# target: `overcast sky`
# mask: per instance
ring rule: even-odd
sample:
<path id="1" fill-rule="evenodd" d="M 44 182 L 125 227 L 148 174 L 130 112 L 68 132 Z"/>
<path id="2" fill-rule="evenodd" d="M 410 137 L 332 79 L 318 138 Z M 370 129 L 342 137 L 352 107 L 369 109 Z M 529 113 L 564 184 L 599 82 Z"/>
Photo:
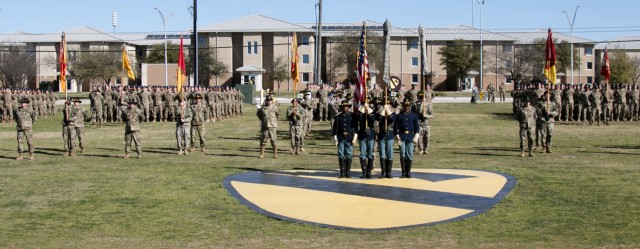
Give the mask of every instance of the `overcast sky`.
<path id="1" fill-rule="evenodd" d="M 143 32 L 159 32 L 163 30 L 162 21 L 154 6 L 161 10 L 167 19 L 167 31 L 183 31 L 191 29 L 193 21 L 188 7 L 194 5 L 192 0 L 3 0 L 0 3 L 0 33 L 19 31 L 31 33 L 52 33 L 82 26 L 92 27 L 107 32 L 113 32 L 111 16 L 113 11 L 118 13 L 118 23 L 115 30 L 122 33 Z M 570 33 L 569 22 L 562 10 L 566 10 L 572 18 L 576 6 L 580 5 L 574 24 L 574 35 L 598 41 L 603 41 L 623 35 L 640 35 L 640 20 L 636 17 L 640 7 L 640 0 L 614 0 L 606 1 L 598 0 L 486 0 L 482 8 L 482 28 L 492 31 L 528 31 L 550 27 L 556 32 Z M 447 27 L 459 24 L 480 27 L 480 7 L 476 0 L 369 0 L 365 1 L 345 0 L 323 0 L 323 22 L 359 22 L 363 20 L 371 20 L 381 22 L 388 18 L 392 25 L 405 28 L 416 27 L 421 24 L 426 27 Z M 316 21 L 316 5 L 319 0 L 198 0 L 198 23 L 199 27 L 253 14 L 260 14 L 295 23 L 311 23 Z"/>

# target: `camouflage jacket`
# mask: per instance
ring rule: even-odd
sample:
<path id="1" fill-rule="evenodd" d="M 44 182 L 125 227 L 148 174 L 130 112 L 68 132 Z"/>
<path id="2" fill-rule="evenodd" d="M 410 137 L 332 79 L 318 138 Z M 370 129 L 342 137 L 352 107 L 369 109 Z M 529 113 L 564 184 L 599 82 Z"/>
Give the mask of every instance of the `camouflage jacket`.
<path id="1" fill-rule="evenodd" d="M 305 111 L 302 107 L 298 106 L 299 107 L 295 108 L 291 105 L 287 110 L 287 117 L 290 126 L 300 126 L 302 125 L 302 121 L 305 115 Z"/>
<path id="2" fill-rule="evenodd" d="M 69 121 L 68 125 L 70 126 L 79 127 L 84 127 L 84 122 L 85 120 L 89 115 L 90 114 L 86 111 L 84 107 L 80 106 L 76 107 L 77 106 L 71 106 L 69 109 Z"/>
<path id="3" fill-rule="evenodd" d="M 152 97 L 153 105 L 156 106 L 163 106 L 163 97 L 164 93 L 160 91 L 156 91 L 151 95 Z"/>
<path id="4" fill-rule="evenodd" d="M 260 108 L 258 109 L 257 114 L 258 117 L 260 121 L 261 127 L 262 129 L 271 128 L 275 128 L 277 127 L 277 123 L 280 113 L 279 114 L 279 109 L 275 104 L 274 106 L 273 104 L 268 106 L 264 105 Z"/>
<path id="5" fill-rule="evenodd" d="M 144 116 L 142 111 L 139 108 L 136 107 L 132 108 L 127 108 L 123 110 L 122 114 L 122 118 L 126 125 L 125 124 L 125 129 L 127 132 L 132 131 L 139 131 L 140 129 L 140 124 L 141 120 L 144 120 Z"/>
<path id="6" fill-rule="evenodd" d="M 20 108 L 15 111 L 14 118 L 16 122 L 16 127 L 18 131 L 24 130 L 28 130 L 32 129 L 33 124 L 36 120 L 36 116 L 32 109 L 27 107 L 28 108 Z"/>
<path id="7" fill-rule="evenodd" d="M 191 106 L 192 112 L 192 116 L 191 125 L 196 126 L 204 125 L 205 123 L 208 119 L 208 109 L 204 104 L 200 103 L 201 104 L 196 104 Z"/>
<path id="8" fill-rule="evenodd" d="M 538 115 L 539 121 L 544 122 L 553 123 L 554 119 L 557 115 L 557 109 L 556 105 L 549 101 L 540 101 L 538 105 Z"/>
<path id="9" fill-rule="evenodd" d="M 186 106 L 182 107 L 178 106 L 175 108 L 176 122 L 176 127 L 183 126 L 190 126 L 192 121 L 192 109 Z"/>
<path id="10" fill-rule="evenodd" d="M 537 113 L 536 110 L 533 106 L 529 106 L 525 108 L 521 108 L 519 113 L 518 114 L 518 121 L 520 125 L 520 128 L 534 128 L 536 124 L 536 117 Z"/>

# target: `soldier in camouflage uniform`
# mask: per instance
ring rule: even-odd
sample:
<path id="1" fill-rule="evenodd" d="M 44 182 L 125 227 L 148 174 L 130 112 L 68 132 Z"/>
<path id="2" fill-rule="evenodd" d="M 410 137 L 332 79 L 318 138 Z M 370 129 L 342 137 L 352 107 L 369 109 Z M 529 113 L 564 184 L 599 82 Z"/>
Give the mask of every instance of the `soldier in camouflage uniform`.
<path id="1" fill-rule="evenodd" d="M 418 94 L 419 101 L 414 104 L 413 111 L 417 114 L 420 127 L 418 143 L 419 154 L 429 154 L 430 129 L 430 125 L 432 121 L 434 115 L 432 102 L 426 100 L 424 91 Z"/>
<path id="2" fill-rule="evenodd" d="M 76 147 L 76 136 L 78 141 L 80 149 L 80 153 L 85 153 L 84 140 L 84 122 L 86 118 L 91 114 L 85 110 L 84 107 L 80 106 L 81 100 L 76 97 L 73 101 L 73 106 L 70 107 L 69 116 L 69 122 L 68 126 L 69 134 L 70 145 L 69 150 L 69 156 L 75 156 L 74 151 Z"/>
<path id="3" fill-rule="evenodd" d="M 209 88 L 209 91 L 206 92 L 205 98 L 209 112 L 209 118 L 208 116 L 209 121 L 214 122 L 217 120 L 216 111 L 216 93 L 213 88 Z"/>
<path id="4" fill-rule="evenodd" d="M 191 107 L 192 111 L 191 134 L 191 146 L 188 151 L 193 151 L 195 147 L 196 138 L 198 138 L 201 150 L 201 152 L 206 152 L 205 145 L 206 129 L 205 125 L 208 120 L 209 115 L 207 106 L 202 103 L 202 94 L 198 93 L 194 95 L 195 103 Z"/>
<path id="5" fill-rule="evenodd" d="M 65 157 L 69 155 L 69 151 L 71 147 L 71 142 L 69 134 L 70 113 L 71 109 L 71 101 L 69 100 L 65 100 L 64 107 L 62 111 L 63 112 L 62 127 L 62 135 L 64 146 L 64 151 L 63 156 Z"/>
<path id="6" fill-rule="evenodd" d="M 53 94 L 50 90 L 48 93 L 48 111 L 50 116 L 55 116 L 56 114 L 55 107 L 55 103 L 57 100 L 58 99 L 55 94 Z"/>
<path id="7" fill-rule="evenodd" d="M 539 103 L 538 112 L 538 119 L 541 123 L 541 131 L 540 133 L 541 137 L 541 141 L 543 148 L 543 153 L 551 153 L 550 148 L 552 144 L 552 140 L 554 128 L 554 124 L 555 116 L 557 116 L 557 110 L 555 104 L 552 103 L 550 99 L 550 94 L 546 93 L 543 98 L 543 101 Z"/>
<path id="8" fill-rule="evenodd" d="M 560 122 L 560 117 L 562 113 L 563 104 L 562 103 L 562 93 L 563 95 L 562 87 L 558 85 L 554 85 L 552 95 L 552 101 L 556 106 L 557 112 L 558 110 L 558 114 L 556 117 Z"/>
<path id="9" fill-rule="evenodd" d="M 38 114 L 41 118 L 42 117 L 46 118 L 48 113 L 47 112 L 47 101 L 48 97 L 47 97 L 45 92 L 38 90 L 37 99 L 38 97 Z"/>
<path id="10" fill-rule="evenodd" d="M 617 103 L 617 121 L 624 121 L 626 114 L 627 104 L 626 89 L 623 85 L 619 84 L 617 89 L 614 93 L 615 102 Z"/>
<path id="11" fill-rule="evenodd" d="M 567 86 L 563 92 L 563 99 L 565 115 L 565 121 L 573 120 L 574 106 L 574 97 L 575 91 L 571 86 Z"/>
<path id="12" fill-rule="evenodd" d="M 517 117 L 519 123 L 520 131 L 520 148 L 519 146 L 521 152 L 520 157 L 524 157 L 524 153 L 525 149 L 524 144 L 527 140 L 528 148 L 528 153 L 529 157 L 533 157 L 532 151 L 533 143 L 533 136 L 535 132 L 536 122 L 537 118 L 536 117 L 537 113 L 535 108 L 531 106 L 529 100 L 524 100 L 523 108 L 520 108 Z"/>
<path id="13" fill-rule="evenodd" d="M 156 122 L 160 122 L 166 120 L 163 116 L 164 99 L 165 95 L 161 87 L 156 87 L 153 92 L 151 96 L 153 106 L 151 112 L 152 113 L 151 118 Z"/>
<path id="14" fill-rule="evenodd" d="M 176 106 L 176 99 L 179 99 L 175 92 L 175 88 L 172 88 L 166 92 L 164 98 L 164 103 L 165 103 L 163 116 L 163 121 L 168 121 L 170 116 L 175 122 L 175 118 L 176 114 L 175 112 Z"/>
<path id="15" fill-rule="evenodd" d="M 9 122 L 14 119 L 13 118 L 14 107 L 13 102 L 14 95 L 10 89 L 6 89 L 2 97 L 3 99 L 3 114 L 2 112 L 4 122 Z"/>
<path id="16" fill-rule="evenodd" d="M 602 93 L 602 105 L 603 111 L 602 109 L 603 119 L 605 125 L 609 125 L 609 121 L 613 120 L 612 119 L 613 111 L 613 103 L 614 101 L 613 92 L 610 88 L 610 84 L 605 84 L 603 88 L 604 88 L 603 92 Z"/>
<path id="17" fill-rule="evenodd" d="M 631 120 L 636 121 L 638 120 L 639 116 L 639 107 L 640 93 L 638 89 L 638 86 L 634 84 L 631 91 L 629 93 L 629 105 Z"/>
<path id="18" fill-rule="evenodd" d="M 132 141 L 135 143 L 137 155 L 137 158 L 140 159 L 142 151 L 141 148 L 140 124 L 145 118 L 142 111 L 136 106 L 135 100 L 131 99 L 128 101 L 129 107 L 121 111 L 122 116 L 121 119 L 125 124 L 125 153 L 124 158 L 129 158 L 131 150 Z"/>
<path id="19" fill-rule="evenodd" d="M 505 87 L 504 83 L 500 83 L 502 84 L 499 87 L 499 94 L 500 102 L 504 102 L 506 101 L 505 94 Z"/>
<path id="20" fill-rule="evenodd" d="M 590 125 L 593 125 L 595 119 L 595 122 L 596 120 L 598 126 L 600 125 L 601 109 L 602 94 L 600 93 L 600 89 L 594 86 L 592 94 L 589 96 L 589 100 L 591 108 L 591 116 L 589 120 Z"/>
<path id="21" fill-rule="evenodd" d="M 144 87 L 142 91 L 138 94 L 138 97 L 140 101 L 137 103 L 141 103 L 142 107 L 141 107 L 145 117 L 145 122 L 148 122 L 151 116 L 151 108 L 152 102 L 151 93 L 149 92 L 147 87 Z"/>
<path id="22" fill-rule="evenodd" d="M 24 151 L 23 145 L 23 141 L 26 140 L 28 151 L 30 155 L 28 159 L 33 161 L 34 157 L 34 147 L 32 143 L 32 139 L 33 135 L 32 128 L 33 124 L 36 120 L 36 116 L 32 109 L 28 107 L 29 100 L 25 98 L 20 100 L 20 107 L 15 111 L 14 116 L 16 123 L 17 134 L 18 148 L 18 155 L 15 160 L 22 160 Z"/>
<path id="23" fill-rule="evenodd" d="M 305 111 L 299 104 L 299 100 L 295 98 L 291 101 L 292 105 L 287 109 L 287 118 L 289 122 L 291 141 L 291 154 L 298 155 L 303 144 L 303 138 L 304 140 L 302 122 L 305 115 Z"/>
<path id="24" fill-rule="evenodd" d="M 99 126 L 102 126 L 103 122 L 103 114 L 102 110 L 103 110 L 104 101 L 103 96 L 98 87 L 94 87 L 94 91 L 91 92 L 90 97 L 90 105 L 92 114 L 91 115 L 91 124 L 94 126 L 97 120 Z"/>
<path id="25" fill-rule="evenodd" d="M 265 150 L 267 140 L 270 140 L 271 144 L 273 148 L 273 152 L 274 158 L 277 158 L 277 122 L 279 118 L 280 113 L 279 109 L 276 105 L 272 104 L 273 98 L 268 94 L 263 104 L 257 111 L 257 116 L 260 122 L 260 126 L 261 130 L 260 135 L 260 151 L 259 158 L 263 158 Z"/>
<path id="26" fill-rule="evenodd" d="M 319 120 L 323 121 L 327 121 L 328 119 L 328 101 L 329 103 L 328 96 L 328 91 L 326 90 L 324 85 L 316 92 L 316 96 L 318 104 L 317 108 L 318 112 Z"/>
<path id="27" fill-rule="evenodd" d="M 176 129 L 176 134 L 177 146 L 179 150 L 178 155 L 188 155 L 188 148 L 190 148 L 191 133 L 192 111 L 187 105 L 185 99 L 179 99 L 180 103 L 175 111 Z"/>

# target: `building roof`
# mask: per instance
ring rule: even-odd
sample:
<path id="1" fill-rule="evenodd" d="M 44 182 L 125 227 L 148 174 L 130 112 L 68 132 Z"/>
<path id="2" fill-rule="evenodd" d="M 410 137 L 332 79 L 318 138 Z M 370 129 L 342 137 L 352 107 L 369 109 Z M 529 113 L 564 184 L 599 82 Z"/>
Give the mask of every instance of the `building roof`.
<path id="1" fill-rule="evenodd" d="M 482 39 L 489 41 L 515 41 L 516 39 L 512 37 L 501 34 L 475 28 L 464 25 L 455 25 L 450 27 L 444 28 L 425 28 L 425 39 L 432 41 L 450 41 L 462 39 L 462 40 L 475 41 L 479 41 L 481 37 L 481 30 L 482 32 Z"/>
<path id="2" fill-rule="evenodd" d="M 636 50 L 640 50 L 640 36 L 622 36 L 609 40 L 605 42 L 599 43 L 595 46 L 595 49 L 604 50 L 605 48 L 614 49 Z"/>
<path id="3" fill-rule="evenodd" d="M 140 33 L 131 34 L 129 33 L 119 33 L 111 34 L 89 27 L 84 26 L 65 30 L 66 38 L 67 43 L 103 42 L 110 43 L 127 43 L 133 45 L 149 45 L 160 44 L 164 42 L 164 35 Z M 45 34 L 34 34 L 23 32 L 13 32 L 0 35 L 0 41 L 4 44 L 44 43 L 57 43 L 61 41 L 61 36 L 62 32 Z M 167 40 L 173 43 L 179 43 L 180 39 L 176 38 L 176 34 L 169 35 Z M 187 34 L 184 41 L 185 45 L 190 45 L 190 36 Z"/>
<path id="4" fill-rule="evenodd" d="M 197 32 L 314 32 L 314 30 L 304 27 L 300 25 L 291 23 L 270 17 L 257 14 L 253 15 L 242 17 L 214 24 L 200 28 Z"/>
<path id="5" fill-rule="evenodd" d="M 362 22 L 355 22 L 351 23 L 323 23 L 322 28 L 322 32 L 323 36 L 331 37 L 334 36 L 340 36 L 347 32 L 361 32 L 362 28 Z M 417 29 L 406 29 L 397 27 L 390 25 L 390 35 L 393 36 L 418 37 Z M 377 35 L 382 36 L 383 34 L 383 27 L 384 23 L 368 20 L 364 22 L 368 25 L 366 27 L 368 30 L 373 32 Z M 299 25 L 306 27 L 315 32 L 317 25 L 316 23 L 300 23 Z"/>
<path id="6" fill-rule="evenodd" d="M 538 29 L 540 30 L 535 30 L 528 32 L 500 32 L 499 34 L 515 38 L 516 40 L 515 44 L 534 44 L 538 40 L 546 40 L 548 35 L 548 30 Z M 553 35 L 554 39 L 557 39 L 558 41 L 571 42 L 571 36 L 563 33 L 554 32 Z M 595 41 L 573 35 L 573 43 L 595 43 Z"/>

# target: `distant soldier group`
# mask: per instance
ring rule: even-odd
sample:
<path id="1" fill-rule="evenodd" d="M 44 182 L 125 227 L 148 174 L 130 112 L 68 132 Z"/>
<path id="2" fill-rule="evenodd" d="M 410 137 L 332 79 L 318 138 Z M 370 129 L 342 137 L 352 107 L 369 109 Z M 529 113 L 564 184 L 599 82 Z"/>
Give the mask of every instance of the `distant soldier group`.
<path id="1" fill-rule="evenodd" d="M 2 122 L 11 122 L 14 118 L 14 114 L 20 106 L 20 101 L 24 99 L 30 101 L 26 104 L 33 110 L 34 115 L 38 118 L 45 118 L 48 116 L 54 116 L 56 112 L 54 105 L 57 98 L 51 91 L 45 91 L 37 89 L 10 89 L 7 88 L 0 90 L 0 112 L 2 115 Z"/>
<path id="2" fill-rule="evenodd" d="M 237 89 L 225 87 L 185 87 L 180 97 L 178 91 L 175 87 L 162 87 L 158 86 L 146 87 L 118 87 L 109 88 L 95 87 L 94 86 L 90 95 L 91 109 L 91 123 L 101 125 L 105 122 L 123 122 L 122 117 L 122 111 L 127 108 L 128 102 L 136 102 L 143 115 L 143 122 L 159 122 L 176 121 L 176 115 L 175 111 L 181 97 L 191 102 L 195 102 L 195 97 L 200 96 L 202 100 L 202 104 L 207 110 L 207 120 L 214 122 L 242 114 L 242 104 L 244 97 Z"/>

